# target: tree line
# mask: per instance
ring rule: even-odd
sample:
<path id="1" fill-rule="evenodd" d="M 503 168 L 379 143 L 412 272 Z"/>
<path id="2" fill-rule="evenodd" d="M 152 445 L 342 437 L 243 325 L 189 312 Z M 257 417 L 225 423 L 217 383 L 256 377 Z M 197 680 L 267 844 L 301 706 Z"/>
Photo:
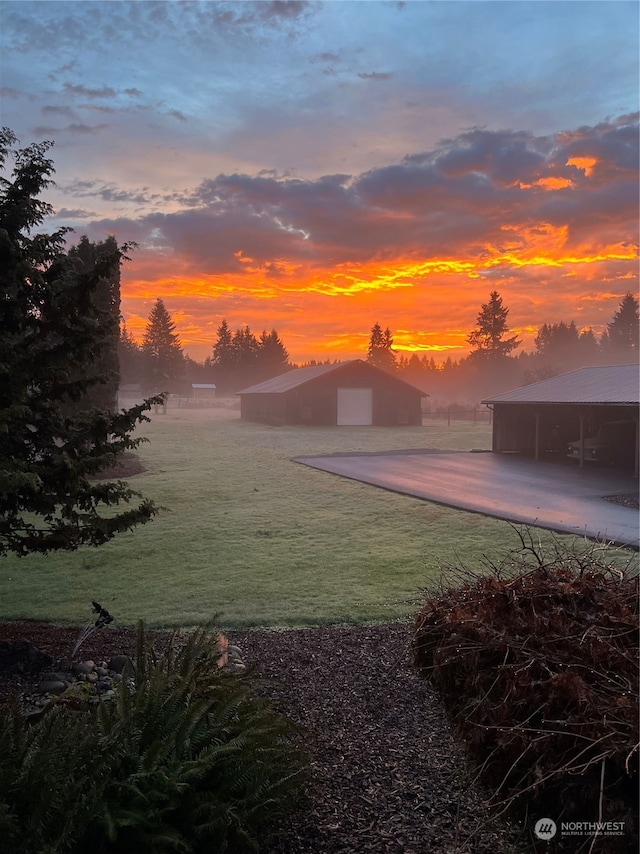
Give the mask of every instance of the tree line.
<path id="1" fill-rule="evenodd" d="M 157 299 L 150 313 L 141 343 L 136 342 L 123 323 L 120 329 L 118 348 L 122 383 L 139 385 L 145 392 L 189 393 L 191 382 L 214 383 L 218 393 L 233 393 L 244 387 L 272 377 L 292 368 L 287 350 L 275 328 L 269 332 L 265 330 L 257 337 L 247 325 L 232 331 L 224 318 L 217 330 L 217 338 L 212 348 L 212 355 L 200 363 L 187 356 L 184 352 L 174 323 L 162 299 Z"/>
<path id="2" fill-rule="evenodd" d="M 468 356 L 456 361 L 449 358 L 439 364 L 428 354 L 405 354 L 396 352 L 392 331 L 376 322 L 371 330 L 365 358 L 372 365 L 394 373 L 427 390 L 435 385 L 444 390 L 448 383 L 454 390 L 473 384 L 483 394 L 544 379 L 586 365 L 635 361 L 638 357 L 638 300 L 630 292 L 625 295 L 601 336 L 596 336 L 592 329 L 579 329 L 575 321 L 543 323 L 534 339 L 535 351 L 516 353 L 522 342 L 510 330 L 508 324 L 509 310 L 498 291 L 492 291 L 487 302 L 482 304 L 474 327 L 466 337 L 471 350 Z M 198 363 L 184 353 L 173 321 L 162 300 L 158 298 L 151 310 L 141 344 L 136 343 L 123 324 L 120 331 L 118 354 L 122 383 L 136 383 L 147 392 L 167 391 L 186 394 L 192 382 L 215 382 L 219 393 L 230 394 L 299 366 L 291 362 L 286 347 L 275 329 L 257 336 L 246 326 L 232 330 L 224 318 L 219 325 L 211 356 Z M 100 252 L 83 238 L 80 244 L 83 252 Z M 322 364 L 314 359 L 304 365 Z"/>
<path id="3" fill-rule="evenodd" d="M 534 340 L 535 351 L 515 354 L 522 342 L 509 331 L 508 320 L 509 311 L 498 291 L 492 291 L 487 302 L 482 304 L 474 327 L 466 337 L 471 349 L 469 355 L 457 361 L 450 358 L 438 365 L 432 356 L 413 354 L 409 356 L 395 352 L 392 331 L 375 323 L 371 331 L 366 358 L 373 365 L 392 372 L 430 392 L 435 391 L 450 398 L 462 395 L 476 400 L 483 396 L 549 378 L 570 370 L 593 365 L 638 362 L 640 321 L 638 300 L 630 291 L 624 296 L 600 337 L 591 328 L 579 330 L 575 321 L 546 323 L 539 327 Z"/>

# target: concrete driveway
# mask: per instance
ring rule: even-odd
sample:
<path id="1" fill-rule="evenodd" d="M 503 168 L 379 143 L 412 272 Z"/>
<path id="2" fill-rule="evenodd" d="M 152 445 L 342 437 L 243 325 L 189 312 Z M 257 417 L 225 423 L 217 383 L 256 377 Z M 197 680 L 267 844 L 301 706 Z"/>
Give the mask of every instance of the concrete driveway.
<path id="1" fill-rule="evenodd" d="M 480 452 L 401 451 L 387 453 L 301 457 L 296 461 L 315 468 L 387 489 L 454 507 L 507 520 L 639 548 L 639 511 L 607 501 L 604 496 L 638 495 L 638 481 L 633 475 L 620 472 L 547 462 L 537 462 L 514 456 Z"/>

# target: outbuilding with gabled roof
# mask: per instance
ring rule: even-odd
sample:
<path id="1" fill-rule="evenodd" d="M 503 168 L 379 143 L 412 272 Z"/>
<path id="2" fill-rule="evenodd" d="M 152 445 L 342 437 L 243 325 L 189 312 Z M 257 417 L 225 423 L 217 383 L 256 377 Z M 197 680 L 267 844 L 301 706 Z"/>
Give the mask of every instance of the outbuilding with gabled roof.
<path id="1" fill-rule="evenodd" d="M 581 466 L 589 460 L 584 452 L 589 440 L 605 432 L 608 424 L 628 424 L 625 435 L 630 437 L 625 446 L 616 448 L 616 461 L 621 467 L 638 471 L 638 419 L 640 403 L 640 368 L 636 363 L 611 366 L 586 367 L 504 393 L 482 401 L 493 409 L 493 450 L 502 453 L 520 453 L 540 459 L 555 455 L 567 456 L 568 443 L 577 443 L 579 448 L 578 461 Z"/>
<path id="2" fill-rule="evenodd" d="M 272 424 L 343 426 L 387 426 L 420 425 L 422 421 L 421 400 L 427 394 L 401 379 L 362 360 L 350 361 L 295 369 L 240 391 L 241 419 Z"/>

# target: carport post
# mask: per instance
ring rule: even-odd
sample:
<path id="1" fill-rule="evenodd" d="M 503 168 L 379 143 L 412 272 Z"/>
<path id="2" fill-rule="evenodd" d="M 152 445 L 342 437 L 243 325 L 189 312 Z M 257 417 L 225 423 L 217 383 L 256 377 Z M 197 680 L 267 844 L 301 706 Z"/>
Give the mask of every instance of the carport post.
<path id="1" fill-rule="evenodd" d="M 580 452 L 579 467 L 582 468 L 584 461 L 584 415 L 580 413 L 579 417 L 580 433 L 579 437 L 580 447 Z"/>
<path id="2" fill-rule="evenodd" d="M 534 455 L 535 461 L 539 461 L 540 456 L 539 451 L 540 429 L 540 413 L 536 411 L 535 416 L 535 453 Z"/>

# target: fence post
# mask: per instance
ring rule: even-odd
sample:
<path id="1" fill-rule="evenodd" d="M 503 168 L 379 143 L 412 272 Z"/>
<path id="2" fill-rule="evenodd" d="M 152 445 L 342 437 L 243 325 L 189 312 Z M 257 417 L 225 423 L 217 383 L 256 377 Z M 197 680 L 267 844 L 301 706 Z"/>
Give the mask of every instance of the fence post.
<path id="1" fill-rule="evenodd" d="M 447 421 L 449 427 L 451 423 L 451 412 L 450 407 L 447 407 Z"/>

